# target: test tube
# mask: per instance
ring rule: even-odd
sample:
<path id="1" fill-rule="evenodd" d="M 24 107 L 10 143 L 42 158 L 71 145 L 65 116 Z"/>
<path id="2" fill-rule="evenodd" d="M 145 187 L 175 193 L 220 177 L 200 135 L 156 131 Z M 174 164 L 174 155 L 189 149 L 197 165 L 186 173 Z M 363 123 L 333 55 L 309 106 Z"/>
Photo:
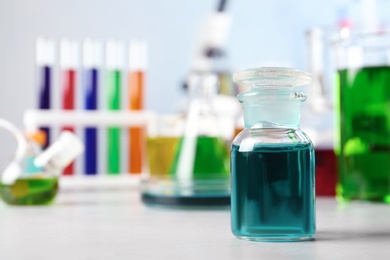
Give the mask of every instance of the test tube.
<path id="1" fill-rule="evenodd" d="M 100 42 L 90 39 L 86 39 L 83 43 L 83 65 L 84 69 L 83 74 L 84 96 L 84 106 L 85 110 L 97 110 L 98 106 L 98 98 L 99 70 L 101 63 L 101 51 L 102 51 Z M 85 144 L 84 161 L 84 173 L 87 175 L 96 175 L 98 172 L 97 158 L 98 146 L 98 128 L 89 126 L 84 129 L 84 140 Z"/>
<path id="2" fill-rule="evenodd" d="M 144 109 L 145 74 L 147 66 L 147 45 L 145 41 L 132 40 L 129 45 L 129 70 L 128 81 L 129 109 L 132 111 L 138 111 Z M 145 135 L 143 127 L 131 127 L 129 130 L 129 170 L 130 174 L 138 174 L 142 172 L 143 164 L 143 159 L 145 147 Z"/>
<path id="3" fill-rule="evenodd" d="M 112 40 L 108 40 L 106 48 L 106 84 L 107 106 L 108 110 L 116 111 L 121 109 L 121 92 L 122 80 L 123 58 L 124 48 L 123 43 Z M 118 127 L 109 127 L 107 134 L 107 170 L 108 174 L 119 174 L 120 170 L 121 160 L 120 162 L 121 152 L 120 154 L 121 148 L 120 144 L 121 142 L 121 129 Z"/>
<path id="4" fill-rule="evenodd" d="M 51 109 L 51 102 L 52 80 L 53 70 L 55 58 L 55 45 L 53 40 L 42 38 L 38 38 L 36 44 L 36 51 L 37 73 L 38 99 L 38 109 Z M 50 144 L 50 128 L 46 126 L 39 128 L 44 132 L 46 136 L 46 140 L 42 147 L 45 148 Z"/>
<path id="5" fill-rule="evenodd" d="M 61 41 L 60 52 L 61 78 L 62 100 L 62 110 L 75 110 L 75 96 L 76 78 L 78 63 L 78 48 L 78 44 L 75 40 L 64 39 Z M 64 175 L 74 175 L 74 164 L 72 163 L 65 168 L 63 172 Z M 67 125 L 62 128 L 62 131 L 67 131 L 74 132 L 75 130 L 73 126 Z"/>

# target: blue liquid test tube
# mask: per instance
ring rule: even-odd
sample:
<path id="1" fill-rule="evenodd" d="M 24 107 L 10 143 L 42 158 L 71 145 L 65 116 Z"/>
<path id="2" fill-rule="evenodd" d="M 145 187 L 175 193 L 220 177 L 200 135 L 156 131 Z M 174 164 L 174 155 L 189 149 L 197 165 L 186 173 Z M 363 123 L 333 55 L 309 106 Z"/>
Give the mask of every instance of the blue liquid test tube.
<path id="1" fill-rule="evenodd" d="M 84 81 L 83 79 L 84 86 L 85 104 L 84 106 L 86 110 L 98 110 L 98 94 L 99 74 L 99 70 L 101 47 L 99 42 L 92 40 L 88 39 L 84 41 L 83 48 L 84 71 L 83 75 Z M 85 128 L 85 136 L 84 134 L 85 142 L 84 165 L 84 171 L 86 175 L 96 175 L 98 172 L 97 160 L 98 146 L 98 129 L 95 127 L 89 127 L 91 126 Z"/>

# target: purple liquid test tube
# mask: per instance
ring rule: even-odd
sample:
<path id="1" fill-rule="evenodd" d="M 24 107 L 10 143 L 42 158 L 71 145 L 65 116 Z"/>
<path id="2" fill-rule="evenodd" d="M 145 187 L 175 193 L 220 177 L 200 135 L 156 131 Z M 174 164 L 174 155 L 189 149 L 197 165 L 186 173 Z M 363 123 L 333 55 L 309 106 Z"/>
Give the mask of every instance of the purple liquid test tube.
<path id="1" fill-rule="evenodd" d="M 51 109 L 51 100 L 52 78 L 55 52 L 54 41 L 42 38 L 38 38 L 36 44 L 36 50 L 37 72 L 38 100 L 38 109 Z M 42 126 L 40 129 L 45 132 L 46 138 L 46 142 L 43 146 L 45 149 L 50 143 L 50 128 L 46 126 Z"/>

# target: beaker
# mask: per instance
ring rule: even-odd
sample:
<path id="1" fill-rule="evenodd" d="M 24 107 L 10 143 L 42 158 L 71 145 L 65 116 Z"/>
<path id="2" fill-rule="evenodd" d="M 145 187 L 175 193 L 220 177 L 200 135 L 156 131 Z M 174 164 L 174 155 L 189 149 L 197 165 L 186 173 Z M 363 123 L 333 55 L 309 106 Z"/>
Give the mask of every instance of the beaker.
<path id="1" fill-rule="evenodd" d="M 336 104 L 337 130 L 335 151 L 338 158 L 338 175 L 337 198 L 343 201 L 357 199 L 362 200 L 390 202 L 390 65 L 390 32 L 385 30 L 380 32 L 356 34 L 335 44 L 338 67 L 338 83 L 336 93 Z"/>
<path id="2" fill-rule="evenodd" d="M 226 206 L 230 204 L 229 146 L 233 130 L 233 118 L 226 120 L 217 113 L 213 106 L 213 99 L 217 91 L 218 79 L 216 74 L 207 72 L 195 72 L 190 75 L 189 82 L 190 101 L 187 113 L 181 116 L 157 117 L 152 124 L 148 126 L 147 154 L 149 173 L 142 183 L 142 200 L 147 204 L 154 204 L 172 206 Z"/>
<path id="3" fill-rule="evenodd" d="M 293 69 L 285 68 L 255 68 L 235 73 L 233 79 L 239 84 L 252 87 L 249 91 L 243 92 L 238 95 L 238 100 L 243 104 L 244 112 L 245 129 L 234 139 L 231 149 L 231 176 L 232 180 L 231 193 L 231 226 L 233 234 L 238 238 L 257 241 L 296 241 L 309 240 L 314 237 L 315 229 L 315 164 L 313 144 L 307 135 L 299 128 L 301 103 L 307 98 L 303 92 L 297 92 L 294 87 L 305 85 L 310 83 L 311 78 L 310 74 Z"/>

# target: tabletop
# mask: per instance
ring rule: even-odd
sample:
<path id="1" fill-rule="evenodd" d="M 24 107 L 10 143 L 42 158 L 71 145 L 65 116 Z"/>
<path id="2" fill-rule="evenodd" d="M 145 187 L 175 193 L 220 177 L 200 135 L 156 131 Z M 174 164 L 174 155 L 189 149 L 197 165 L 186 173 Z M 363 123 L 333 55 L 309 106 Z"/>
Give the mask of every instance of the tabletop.
<path id="1" fill-rule="evenodd" d="M 179 209 L 144 206 L 141 201 L 138 185 L 128 185 L 90 188 L 68 185 L 62 188 L 53 204 L 46 206 L 10 206 L 0 203 L 0 259 L 73 259 L 226 259 L 390 259 L 390 205 L 364 202 L 353 202 L 346 204 L 341 204 L 331 197 L 317 197 L 316 207 L 317 219 L 317 231 L 315 241 L 303 242 L 289 242 L 279 243 L 243 241 L 234 237 L 230 230 L 230 213 L 228 208 L 208 209 Z"/>

